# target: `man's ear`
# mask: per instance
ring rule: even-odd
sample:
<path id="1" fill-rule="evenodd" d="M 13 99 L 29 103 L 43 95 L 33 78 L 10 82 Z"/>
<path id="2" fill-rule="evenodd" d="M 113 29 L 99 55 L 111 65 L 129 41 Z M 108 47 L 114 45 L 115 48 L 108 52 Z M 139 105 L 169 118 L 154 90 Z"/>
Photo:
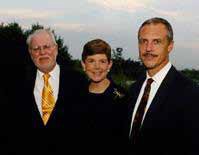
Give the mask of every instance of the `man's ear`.
<path id="1" fill-rule="evenodd" d="M 168 49 L 169 54 L 173 49 L 174 45 L 174 41 L 171 41 L 169 44 Z"/>

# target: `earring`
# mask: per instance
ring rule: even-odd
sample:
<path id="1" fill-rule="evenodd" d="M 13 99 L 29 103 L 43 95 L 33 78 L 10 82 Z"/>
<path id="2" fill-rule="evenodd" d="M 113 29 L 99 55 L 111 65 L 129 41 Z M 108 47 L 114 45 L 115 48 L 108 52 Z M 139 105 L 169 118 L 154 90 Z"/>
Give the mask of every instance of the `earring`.
<path id="1" fill-rule="evenodd" d="M 107 72 L 110 72 L 110 69 L 107 69 Z"/>

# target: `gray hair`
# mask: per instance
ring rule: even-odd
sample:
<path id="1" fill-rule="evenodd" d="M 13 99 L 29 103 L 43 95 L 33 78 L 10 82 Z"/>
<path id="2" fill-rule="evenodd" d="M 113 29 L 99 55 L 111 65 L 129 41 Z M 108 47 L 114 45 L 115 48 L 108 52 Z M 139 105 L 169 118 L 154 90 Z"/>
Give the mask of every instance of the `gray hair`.
<path id="1" fill-rule="evenodd" d="M 57 45 L 54 34 L 53 33 L 50 29 L 39 29 L 35 30 L 32 34 L 29 35 L 26 41 L 27 45 L 30 47 L 31 42 L 33 37 L 41 33 L 46 32 L 48 35 L 49 33 L 49 35 L 51 38 L 54 44 Z"/>
<path id="2" fill-rule="evenodd" d="M 172 42 L 173 40 L 173 30 L 171 24 L 166 20 L 162 18 L 158 17 L 153 17 L 155 18 L 151 18 L 142 23 L 142 24 L 139 29 L 138 34 L 138 41 L 140 38 L 140 32 L 142 28 L 146 25 L 154 24 L 158 24 L 160 23 L 164 25 L 165 25 L 166 28 L 168 32 L 167 33 L 167 38 L 169 42 Z"/>

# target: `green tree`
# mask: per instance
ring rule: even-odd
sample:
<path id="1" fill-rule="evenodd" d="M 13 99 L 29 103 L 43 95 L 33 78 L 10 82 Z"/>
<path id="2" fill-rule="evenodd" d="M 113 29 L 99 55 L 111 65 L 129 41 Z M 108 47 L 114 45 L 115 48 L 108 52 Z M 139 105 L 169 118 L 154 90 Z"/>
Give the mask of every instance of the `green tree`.
<path id="1" fill-rule="evenodd" d="M 124 87 L 128 88 L 129 85 L 134 81 L 144 72 L 144 68 L 141 62 L 132 60 L 133 59 L 127 59 L 127 60 L 123 58 L 122 51 L 123 53 L 123 48 L 119 47 L 115 49 L 113 49 L 113 66 L 111 71 L 111 75 L 114 80 L 118 84 L 122 85 Z"/>
<path id="2" fill-rule="evenodd" d="M 23 31 L 21 27 L 16 23 L 12 23 L 4 25 L 3 22 L 0 26 L 0 40 L 1 44 L 0 48 L 1 54 L 1 62 L 0 60 L 1 66 L 1 72 L 4 73 L 0 76 L 1 82 L 2 80 L 1 88 L 3 88 L 5 92 L 5 94 L 10 93 L 10 88 L 12 88 L 12 91 L 19 91 L 16 89 L 20 88 L 20 84 L 24 81 L 25 75 L 25 58 L 26 60 L 28 54 L 26 49 L 25 42 L 26 39 L 23 33 Z M 15 98 L 14 96 L 11 97 Z"/>
<path id="3" fill-rule="evenodd" d="M 185 69 L 181 71 L 184 75 L 196 82 L 199 83 L 199 70 L 191 69 Z"/>
<path id="4" fill-rule="evenodd" d="M 22 65 L 24 62 L 24 60 L 27 55 L 26 51 L 25 42 L 26 39 L 23 33 L 23 31 L 21 27 L 16 23 L 11 23 L 6 25 L 2 24 L 0 26 L 0 36 L 1 48 L 2 56 L 1 63 L 7 65 L 7 67 L 11 65 L 14 67 L 14 65 Z"/>
<path id="5" fill-rule="evenodd" d="M 112 50 L 113 54 L 113 59 L 112 57 L 113 62 L 112 73 L 115 74 L 121 74 L 119 75 L 123 74 L 123 70 L 122 65 L 124 63 L 124 59 L 122 55 L 123 48 L 118 47 L 118 48 Z"/>
<path id="6" fill-rule="evenodd" d="M 59 64 L 66 64 L 72 66 L 73 64 L 72 60 L 72 56 L 69 54 L 68 50 L 68 46 L 64 45 L 64 40 L 59 36 L 55 35 L 55 38 L 58 45 L 58 50 L 59 52 L 57 60 Z"/>

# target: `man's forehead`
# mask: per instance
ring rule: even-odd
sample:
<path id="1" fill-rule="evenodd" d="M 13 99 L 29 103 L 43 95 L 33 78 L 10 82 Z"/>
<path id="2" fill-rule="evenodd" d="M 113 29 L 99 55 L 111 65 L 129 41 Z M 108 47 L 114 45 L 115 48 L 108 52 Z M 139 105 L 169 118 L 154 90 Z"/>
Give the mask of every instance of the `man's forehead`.
<path id="1" fill-rule="evenodd" d="M 154 25 L 154 24 L 152 25 L 147 25 L 142 28 L 140 32 L 140 37 L 147 37 L 160 38 L 167 35 L 167 30 L 165 26 L 163 24 L 159 25 Z"/>
<path id="2" fill-rule="evenodd" d="M 46 32 L 41 32 L 36 34 L 31 38 L 36 39 L 46 37 L 46 38 L 50 38 L 50 35 Z"/>
<path id="3" fill-rule="evenodd" d="M 42 33 L 44 32 L 40 33 L 39 33 L 33 36 L 31 42 L 32 43 L 46 42 L 52 41 L 52 39 L 48 33 Z"/>
<path id="4" fill-rule="evenodd" d="M 142 27 L 140 31 L 140 32 L 147 31 L 158 32 L 162 31 L 166 31 L 167 33 L 167 29 L 165 25 L 161 23 L 154 23 L 156 24 L 152 23 L 151 24 L 147 24 Z"/>

